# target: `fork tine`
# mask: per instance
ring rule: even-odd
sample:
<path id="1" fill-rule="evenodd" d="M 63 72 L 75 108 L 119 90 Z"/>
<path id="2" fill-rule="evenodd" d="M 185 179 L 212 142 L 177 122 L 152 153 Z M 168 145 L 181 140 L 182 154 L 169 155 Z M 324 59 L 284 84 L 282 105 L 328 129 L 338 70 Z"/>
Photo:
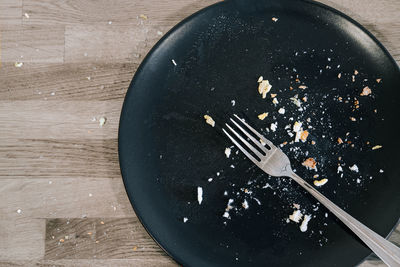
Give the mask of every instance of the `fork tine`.
<path id="1" fill-rule="evenodd" d="M 276 148 L 276 147 L 272 142 L 267 139 L 262 135 L 258 132 L 252 127 L 244 121 L 245 120 L 241 118 L 235 114 L 233 115 L 239 120 L 248 128 L 256 135 L 265 143 L 272 149 L 272 148 Z"/>
<path id="2" fill-rule="evenodd" d="M 240 129 L 245 135 L 263 151 L 266 153 L 268 153 L 268 151 L 266 147 L 264 146 L 250 134 L 244 129 L 235 121 L 231 118 L 229 119 L 231 120 L 233 124 L 234 123 L 236 127 Z"/>
<path id="3" fill-rule="evenodd" d="M 249 153 L 246 149 L 242 147 L 240 143 L 239 143 L 224 129 L 222 129 L 223 131 L 236 146 L 249 158 L 252 162 L 258 166 L 259 166 L 260 162 Z"/>
<path id="4" fill-rule="evenodd" d="M 230 126 L 227 124 L 225 124 L 236 136 L 238 138 L 255 154 L 256 154 L 261 160 L 263 156 L 264 157 L 257 149 L 246 140 Z"/>

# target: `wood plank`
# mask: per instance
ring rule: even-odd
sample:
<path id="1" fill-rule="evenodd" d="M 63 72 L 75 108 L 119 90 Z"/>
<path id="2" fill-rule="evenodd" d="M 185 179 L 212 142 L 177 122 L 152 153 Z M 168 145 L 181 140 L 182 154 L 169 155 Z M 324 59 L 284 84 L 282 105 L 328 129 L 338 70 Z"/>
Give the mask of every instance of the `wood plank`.
<path id="1" fill-rule="evenodd" d="M 218 0 L 177 0 L 172 3 L 168 0 L 152 0 L 148 1 L 132 0 L 117 0 L 113 1 L 101 0 L 100 1 L 92 0 L 85 1 L 77 0 L 58 1 L 46 0 L 39 1 L 33 0 L 24 0 L 24 12 L 30 13 L 30 20 L 24 20 L 24 24 L 63 25 L 79 25 L 89 23 L 93 23 L 107 25 L 111 20 L 113 24 L 135 25 L 146 24 L 160 25 L 160 24 L 172 26 L 184 18 L 204 7 L 216 2 Z M 149 16 L 147 20 L 140 17 L 141 14 Z"/>
<path id="2" fill-rule="evenodd" d="M 165 257 L 144 258 L 124 259 L 71 259 L 49 260 L 25 261 L 18 260 L 8 261 L 0 261 L 0 266 L 5 267 L 27 266 L 50 267 L 77 267 L 75 266 L 84 267 L 129 267 L 133 266 L 148 267 L 175 267 L 179 265 L 174 262 L 170 257 L 165 256 Z"/>
<path id="3" fill-rule="evenodd" d="M 22 24 L 22 18 L 23 14 L 22 11 L 22 0 L 1 0 L 0 3 L 0 30 L 6 29 L 10 27 L 16 26 Z M 1 35 L 0 33 L 0 41 L 2 40 Z"/>
<path id="4" fill-rule="evenodd" d="M 0 144 L 0 179 L 19 178 L 23 178 L 28 175 L 31 179 L 36 178 L 48 178 L 52 179 L 71 178 L 121 178 L 118 157 L 117 139 L 91 140 L 84 140 L 40 139 L 31 140 L 23 139 L 8 139 Z"/>
<path id="5" fill-rule="evenodd" d="M 86 26 L 78 25 L 74 26 L 67 26 L 65 34 L 65 62 L 69 63 L 74 62 L 88 63 L 89 62 L 100 62 L 102 61 L 123 63 L 121 62 L 136 63 L 140 63 L 151 48 L 161 37 L 161 35 L 169 29 L 169 26 L 158 26 L 140 25 L 135 27 L 116 25 L 84 25 Z"/>
<path id="6" fill-rule="evenodd" d="M 89 259 L 93 258 L 100 259 L 124 259 L 150 257 L 164 257 L 165 253 L 161 249 L 151 238 L 144 229 L 139 220 L 136 218 L 116 218 L 112 219 L 106 218 L 99 218 L 83 219 L 79 218 L 65 219 L 53 219 L 47 220 L 46 227 L 45 260 L 70 259 Z"/>
<path id="7" fill-rule="evenodd" d="M 44 255 L 45 225 L 45 219 L 37 219 L 27 218 L 19 215 L 15 209 L 13 213 L 17 215 L 12 218 L 5 217 L 3 212 L 1 213 L 0 224 L 0 261 L 13 259 L 26 260 L 33 260 L 42 258 Z"/>
<path id="8" fill-rule="evenodd" d="M 65 26 L 16 26 L 14 27 L 9 27 L 5 30 L 1 29 L 2 47 L 2 62 L 24 62 L 22 63 L 31 62 L 45 62 L 52 63 L 63 62 L 64 58 L 64 40 Z"/>
<path id="9" fill-rule="evenodd" d="M 0 212 L 2 219 L 13 218 L 72 218 L 95 217 L 115 218 L 116 217 L 135 217 L 133 210 L 127 197 L 125 189 L 121 178 L 108 179 L 81 177 L 80 178 L 46 179 L 32 179 L 28 178 L 22 179 L 0 179 Z M 16 212 L 21 209 L 20 213 Z"/>
<path id="10" fill-rule="evenodd" d="M 87 64 L 29 63 L 24 64 L 22 68 L 15 68 L 14 63 L 5 63 L 0 70 L 0 100 L 5 101 L 28 100 L 77 100 L 81 101 L 86 100 L 104 100 L 123 99 L 132 78 L 138 66 L 136 63 L 112 63 L 105 62 L 95 64 L 91 63 Z"/>
<path id="11" fill-rule="evenodd" d="M 17 137 L 20 139 L 77 139 L 85 140 L 92 139 L 116 139 L 117 135 L 120 112 L 122 105 L 122 100 L 102 101 L 51 101 L 50 99 L 41 101 L 0 101 L 0 120 L 3 124 L 0 128 L 0 139 L 6 140 L 11 137 Z M 102 116 L 107 119 L 105 125 L 100 126 L 98 120 Z"/>

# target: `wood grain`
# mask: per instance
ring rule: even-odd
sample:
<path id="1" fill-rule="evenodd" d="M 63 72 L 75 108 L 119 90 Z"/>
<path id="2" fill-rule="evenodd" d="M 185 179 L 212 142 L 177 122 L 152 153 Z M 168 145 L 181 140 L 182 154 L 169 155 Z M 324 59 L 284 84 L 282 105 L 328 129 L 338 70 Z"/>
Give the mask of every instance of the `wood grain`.
<path id="1" fill-rule="evenodd" d="M 0 101 L 6 101 L 29 100 L 37 101 L 44 100 L 52 100 L 81 101 L 88 100 L 92 101 L 101 100 L 101 101 L 118 99 L 122 100 L 126 92 L 130 82 L 138 66 L 138 63 L 79 63 L 75 64 L 59 63 L 51 64 L 51 68 L 47 63 L 25 63 L 22 70 L 16 70 L 14 63 L 3 63 L 3 67 L 0 71 L 0 79 L 2 83 L 0 86 Z"/>
<path id="2" fill-rule="evenodd" d="M 2 219 L 29 218 L 94 218 L 98 217 L 111 218 L 135 217 L 134 213 L 128 199 L 121 179 L 90 178 L 86 177 L 55 179 L 51 177 L 31 179 L 29 176 L 24 179 L 0 179 L 0 214 L 2 214 Z M 20 209 L 20 213 L 16 212 Z"/>
<path id="3" fill-rule="evenodd" d="M 42 0 L 0 0 L 0 240 L 0 266 L 178 266 L 175 262 L 162 251 L 144 230 L 133 211 L 125 192 L 118 167 L 117 138 L 118 122 L 124 96 L 137 67 L 151 48 L 167 31 L 184 18 L 217 0 L 144 0 L 66 0 L 62 1 Z M 379 39 L 396 60 L 400 62 L 400 3 L 396 0 L 368 1 L 361 0 L 322 0 L 322 2 L 347 14 L 359 22 Z M 371 256 L 360 267 L 385 266 L 376 256 Z M 389 239 L 400 245 L 400 226 Z M 97 119 L 103 116 L 107 118 L 106 124 L 101 128 Z M 23 67 L 15 68 L 14 62 L 23 62 Z"/>
<path id="4" fill-rule="evenodd" d="M 45 260 L 90 258 L 103 259 L 117 259 L 122 258 L 126 259 L 139 257 L 143 258 L 164 256 L 165 254 L 144 231 L 143 227 L 136 217 L 134 218 L 119 218 L 111 219 L 107 218 L 77 219 L 52 219 L 47 221 L 46 225 Z"/>
<path id="5" fill-rule="evenodd" d="M 9 27 L 5 30 L 1 30 L 2 40 L 2 62 L 37 62 L 56 63 L 60 63 L 64 61 L 64 40 L 65 26 L 25 26 L 21 26 Z"/>

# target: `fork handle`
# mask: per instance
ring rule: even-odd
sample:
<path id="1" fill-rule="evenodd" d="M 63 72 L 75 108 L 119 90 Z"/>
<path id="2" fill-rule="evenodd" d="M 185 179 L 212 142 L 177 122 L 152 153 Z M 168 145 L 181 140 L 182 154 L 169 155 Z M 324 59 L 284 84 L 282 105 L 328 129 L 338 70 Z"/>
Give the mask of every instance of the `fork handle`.
<path id="1" fill-rule="evenodd" d="M 322 204 L 328 209 L 349 228 L 386 264 L 391 267 L 400 267 L 400 248 L 376 233 L 357 220 L 328 199 L 313 187 L 296 174 L 293 172 L 289 176 L 305 189 L 312 195 Z"/>

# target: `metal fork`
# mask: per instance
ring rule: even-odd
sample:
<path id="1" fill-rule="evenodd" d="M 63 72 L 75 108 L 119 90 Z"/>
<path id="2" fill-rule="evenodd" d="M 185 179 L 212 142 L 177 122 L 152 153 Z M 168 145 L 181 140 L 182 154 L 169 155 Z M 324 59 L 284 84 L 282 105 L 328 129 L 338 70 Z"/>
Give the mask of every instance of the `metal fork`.
<path id="1" fill-rule="evenodd" d="M 239 149 L 256 165 L 269 175 L 274 176 L 283 176 L 290 177 L 306 190 L 328 209 L 360 238 L 377 256 L 381 258 L 383 262 L 392 267 L 400 267 L 400 248 L 376 233 L 347 213 L 332 202 L 319 192 L 313 187 L 292 171 L 290 161 L 286 154 L 244 121 L 236 115 L 234 115 L 238 122 L 231 118 L 229 119 L 250 141 L 248 141 L 228 124 L 225 124 L 229 131 L 234 134 L 235 138 L 224 129 L 221 129 Z M 248 132 L 249 130 L 261 140 L 259 141 Z M 266 144 L 268 147 L 264 146 L 260 141 Z M 240 143 L 236 140 L 238 139 L 242 142 Z M 255 156 L 248 151 L 249 149 Z M 247 149 L 241 145 L 244 144 Z M 257 150 L 254 145 L 258 147 Z"/>

